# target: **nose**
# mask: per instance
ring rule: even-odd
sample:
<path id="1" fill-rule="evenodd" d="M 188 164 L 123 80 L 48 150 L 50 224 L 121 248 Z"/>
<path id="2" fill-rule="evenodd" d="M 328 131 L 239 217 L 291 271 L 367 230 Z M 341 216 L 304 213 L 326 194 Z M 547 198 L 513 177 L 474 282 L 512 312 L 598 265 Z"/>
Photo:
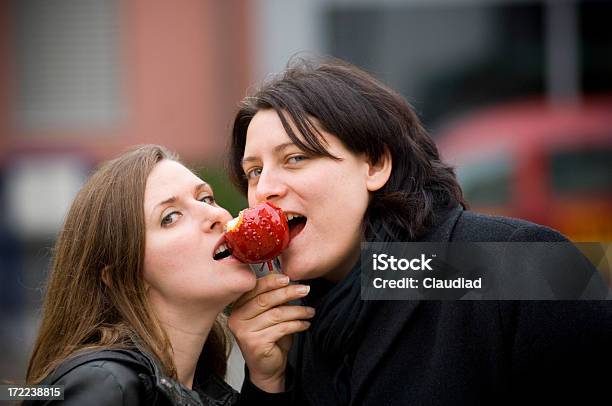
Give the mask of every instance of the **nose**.
<path id="1" fill-rule="evenodd" d="M 205 232 L 222 232 L 224 226 L 228 221 L 232 219 L 231 214 L 225 209 L 219 206 L 206 205 L 206 210 L 201 211 L 202 221 L 202 227 Z"/>
<path id="2" fill-rule="evenodd" d="M 254 194 L 255 202 L 251 202 L 251 193 L 249 193 L 249 203 L 258 203 L 266 201 L 273 201 L 277 200 L 285 195 L 287 187 L 280 175 L 273 171 L 267 170 L 264 168 L 261 173 L 254 190 Z"/>

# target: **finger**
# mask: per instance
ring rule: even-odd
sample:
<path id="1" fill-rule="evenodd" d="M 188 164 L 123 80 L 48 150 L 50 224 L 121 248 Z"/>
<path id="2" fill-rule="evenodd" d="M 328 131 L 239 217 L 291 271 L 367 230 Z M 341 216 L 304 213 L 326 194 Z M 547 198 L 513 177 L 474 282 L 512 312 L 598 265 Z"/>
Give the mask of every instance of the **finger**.
<path id="1" fill-rule="evenodd" d="M 249 301 L 242 305 L 237 314 L 238 318 L 242 320 L 249 320 L 277 306 L 282 305 L 291 301 L 302 298 L 307 295 L 310 289 L 309 285 L 291 285 L 286 287 L 265 292 L 253 298 Z"/>
<path id="2" fill-rule="evenodd" d="M 280 288 L 288 285 L 290 281 L 288 276 L 280 274 L 269 274 L 257 279 L 255 288 L 248 292 L 242 295 L 238 300 L 234 302 L 233 308 L 238 308 L 255 297 L 263 293 L 271 290 Z"/>
<path id="3" fill-rule="evenodd" d="M 277 306 L 249 320 L 249 331 L 254 332 L 260 331 L 271 326 L 282 323 L 287 321 L 309 319 L 315 315 L 315 309 L 311 307 L 301 306 Z"/>
<path id="4" fill-rule="evenodd" d="M 257 334 L 260 334 L 262 339 L 266 342 L 272 343 L 276 343 L 284 337 L 291 336 L 289 335 L 307 330 L 311 324 L 309 321 L 301 320 L 292 320 L 273 325 L 258 332 Z"/>

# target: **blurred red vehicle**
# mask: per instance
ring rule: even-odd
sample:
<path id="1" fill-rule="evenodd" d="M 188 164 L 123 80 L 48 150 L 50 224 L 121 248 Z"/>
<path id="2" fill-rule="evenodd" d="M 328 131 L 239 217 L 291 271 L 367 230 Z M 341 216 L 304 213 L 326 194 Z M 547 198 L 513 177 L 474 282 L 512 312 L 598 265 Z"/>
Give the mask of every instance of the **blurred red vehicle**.
<path id="1" fill-rule="evenodd" d="M 454 122 L 438 135 L 438 143 L 444 160 L 454 166 L 471 208 L 477 211 L 522 218 L 555 228 L 574 241 L 612 241 L 612 97 L 591 97 L 575 103 L 554 105 L 544 100 L 533 100 L 499 106 L 477 112 Z"/>

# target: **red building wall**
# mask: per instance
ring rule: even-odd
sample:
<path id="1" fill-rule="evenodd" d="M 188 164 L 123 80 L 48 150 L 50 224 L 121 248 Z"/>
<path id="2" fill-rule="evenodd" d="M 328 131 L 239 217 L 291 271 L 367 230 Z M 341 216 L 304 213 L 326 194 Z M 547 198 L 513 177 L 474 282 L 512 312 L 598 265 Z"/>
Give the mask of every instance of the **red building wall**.
<path id="1" fill-rule="evenodd" d="M 224 148 L 232 114 L 238 101 L 242 98 L 249 83 L 249 13 L 247 0 L 218 1 L 184 0 L 173 2 L 162 0 L 130 0 L 119 3 L 120 52 L 119 56 L 121 119 L 108 128 L 89 128 L 83 131 L 52 129 L 29 132 L 17 128 L 13 115 L 15 91 L 14 56 L 11 39 L 11 10 L 7 2 L 0 2 L 0 55 L 3 61 L 0 65 L 0 162 L 15 154 L 75 151 L 96 160 L 106 159 L 133 144 L 148 143 L 159 143 L 178 151 L 185 160 L 207 162 L 218 160 Z"/>

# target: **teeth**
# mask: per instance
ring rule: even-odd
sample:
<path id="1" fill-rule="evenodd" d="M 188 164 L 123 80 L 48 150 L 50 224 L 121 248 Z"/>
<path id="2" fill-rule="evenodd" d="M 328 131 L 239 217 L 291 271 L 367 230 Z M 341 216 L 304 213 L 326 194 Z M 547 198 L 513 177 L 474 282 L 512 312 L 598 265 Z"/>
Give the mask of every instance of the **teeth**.
<path id="1" fill-rule="evenodd" d="M 224 242 L 222 245 L 221 245 L 215 250 L 214 255 L 216 255 L 224 251 L 228 250 L 228 248 Z"/>
<path id="2" fill-rule="evenodd" d="M 303 216 L 295 214 L 287 214 L 286 216 L 288 221 L 289 221 L 295 218 L 299 218 L 303 217 Z"/>

